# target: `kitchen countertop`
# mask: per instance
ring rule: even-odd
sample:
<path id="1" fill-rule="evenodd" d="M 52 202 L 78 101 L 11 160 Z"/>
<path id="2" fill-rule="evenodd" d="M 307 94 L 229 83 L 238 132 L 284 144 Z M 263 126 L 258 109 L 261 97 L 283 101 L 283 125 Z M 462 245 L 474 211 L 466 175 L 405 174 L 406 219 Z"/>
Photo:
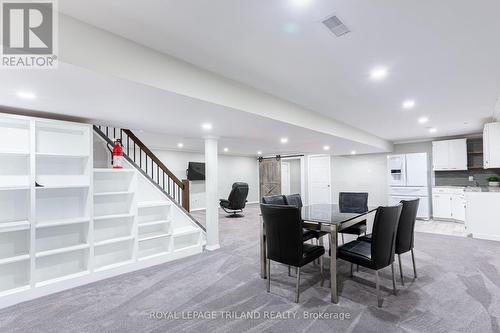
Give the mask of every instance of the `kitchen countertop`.
<path id="1" fill-rule="evenodd" d="M 500 187 L 493 187 L 485 186 L 481 186 L 479 187 L 467 187 L 465 188 L 465 192 L 496 192 L 500 193 Z"/>

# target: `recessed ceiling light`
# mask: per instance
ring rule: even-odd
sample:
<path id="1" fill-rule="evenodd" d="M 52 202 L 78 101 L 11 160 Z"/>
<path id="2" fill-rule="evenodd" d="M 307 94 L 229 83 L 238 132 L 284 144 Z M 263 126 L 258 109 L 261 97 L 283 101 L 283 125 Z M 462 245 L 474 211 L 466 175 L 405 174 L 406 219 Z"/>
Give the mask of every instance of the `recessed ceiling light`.
<path id="1" fill-rule="evenodd" d="M 183 148 L 183 143 L 178 143 L 177 146 L 179 148 Z"/>
<path id="2" fill-rule="evenodd" d="M 21 98 L 28 99 L 35 99 L 36 97 L 36 95 L 34 93 L 26 91 L 19 91 L 18 93 L 17 91 L 17 96 Z"/>
<path id="3" fill-rule="evenodd" d="M 356 153 L 356 150 L 352 150 L 351 153 L 351 155 L 356 155 L 357 151 Z"/>
<path id="4" fill-rule="evenodd" d="M 280 142 L 284 144 L 288 142 L 288 138 L 284 137 L 280 139 Z"/>
<path id="5" fill-rule="evenodd" d="M 258 151 L 257 153 L 258 155 L 262 155 L 262 151 Z"/>
<path id="6" fill-rule="evenodd" d="M 385 79 L 387 77 L 388 73 L 388 72 L 387 68 L 383 67 L 377 67 L 371 70 L 373 71 L 370 72 L 370 76 L 372 80 L 376 80 L 376 81 Z"/>
<path id="7" fill-rule="evenodd" d="M 206 130 L 211 130 L 212 128 L 212 124 L 210 123 L 203 123 L 202 126 L 203 129 Z"/>
<path id="8" fill-rule="evenodd" d="M 436 133 L 437 131 L 437 129 L 435 128 L 430 128 L 427 130 L 431 133 Z"/>
<path id="9" fill-rule="evenodd" d="M 282 30 L 287 33 L 295 33 L 299 31 L 299 26 L 297 24 L 293 23 L 287 23 L 282 26 Z"/>
<path id="10" fill-rule="evenodd" d="M 323 150 L 327 151 L 330 150 L 330 146 L 326 145 L 324 147 L 323 145 Z"/>
<path id="11" fill-rule="evenodd" d="M 415 101 L 413 100 L 407 100 L 403 102 L 402 105 L 404 109 L 410 109 L 414 107 L 415 105 Z"/>
<path id="12" fill-rule="evenodd" d="M 429 118 L 427 117 L 420 117 L 418 120 L 418 121 L 420 124 L 424 124 L 428 122 L 429 120 Z"/>
<path id="13" fill-rule="evenodd" d="M 228 152 L 229 150 L 226 146 L 223 150 L 224 152 Z"/>

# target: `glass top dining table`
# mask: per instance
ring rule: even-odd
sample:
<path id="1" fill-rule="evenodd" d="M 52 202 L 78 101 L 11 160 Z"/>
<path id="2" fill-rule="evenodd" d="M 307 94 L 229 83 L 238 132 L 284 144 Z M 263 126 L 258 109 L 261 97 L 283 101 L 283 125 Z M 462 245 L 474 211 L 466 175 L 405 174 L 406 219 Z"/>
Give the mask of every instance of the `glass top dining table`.
<path id="1" fill-rule="evenodd" d="M 338 233 L 345 229 L 358 223 L 366 221 L 367 217 L 376 212 L 377 207 L 368 207 L 367 212 L 353 213 L 342 212 L 338 204 L 313 204 L 303 206 L 301 209 L 303 224 L 303 228 L 318 231 L 329 233 L 324 237 L 328 237 L 330 246 L 337 248 L 338 242 Z M 330 252 L 330 276 L 331 302 L 337 304 L 338 302 L 337 275 L 337 251 L 326 251 L 326 253 Z M 261 240 L 260 244 L 261 260 L 261 278 L 267 279 L 267 269 L 266 240 L 264 224 L 261 218 Z M 318 241 L 320 245 L 323 245 L 323 236 Z"/>

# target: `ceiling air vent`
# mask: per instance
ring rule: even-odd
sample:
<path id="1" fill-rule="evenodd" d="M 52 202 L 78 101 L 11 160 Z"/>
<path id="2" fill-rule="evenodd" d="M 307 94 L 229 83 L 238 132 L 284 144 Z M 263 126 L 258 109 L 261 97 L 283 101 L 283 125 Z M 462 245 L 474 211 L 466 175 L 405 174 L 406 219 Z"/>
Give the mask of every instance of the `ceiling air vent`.
<path id="1" fill-rule="evenodd" d="M 328 29 L 338 37 L 342 36 L 350 32 L 350 31 L 346 25 L 336 16 L 332 16 L 322 21 L 322 22 Z"/>

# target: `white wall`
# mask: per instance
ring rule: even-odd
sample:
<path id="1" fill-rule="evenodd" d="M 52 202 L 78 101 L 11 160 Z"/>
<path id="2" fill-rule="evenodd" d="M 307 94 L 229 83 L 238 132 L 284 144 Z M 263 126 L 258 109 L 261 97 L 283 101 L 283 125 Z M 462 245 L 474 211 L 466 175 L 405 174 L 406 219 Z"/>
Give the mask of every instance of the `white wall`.
<path id="1" fill-rule="evenodd" d="M 219 198 L 227 198 L 231 190 L 232 184 L 239 181 L 248 183 L 249 187 L 248 202 L 259 202 L 258 193 L 259 189 L 258 176 L 258 163 L 255 158 L 223 155 L 219 155 L 218 166 L 218 194 Z M 204 154 L 164 150 L 153 150 L 153 153 L 180 179 L 186 179 L 186 170 L 188 166 L 188 162 L 204 162 Z M 205 181 L 192 181 L 190 184 L 190 210 L 205 209 Z"/>
<path id="2" fill-rule="evenodd" d="M 387 204 L 387 181 L 386 174 L 387 154 L 372 154 L 368 155 L 346 156 L 332 156 L 331 162 L 332 176 L 332 199 L 335 204 L 339 199 L 339 192 L 368 192 L 369 204 L 374 206 Z"/>

